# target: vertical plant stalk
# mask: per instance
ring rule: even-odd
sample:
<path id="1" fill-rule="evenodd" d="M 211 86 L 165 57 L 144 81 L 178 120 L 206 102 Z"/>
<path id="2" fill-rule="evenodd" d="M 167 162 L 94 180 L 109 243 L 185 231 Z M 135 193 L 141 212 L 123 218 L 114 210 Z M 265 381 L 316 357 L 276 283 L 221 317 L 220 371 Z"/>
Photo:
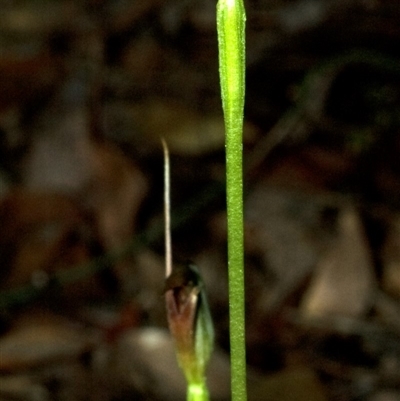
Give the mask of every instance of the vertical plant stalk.
<path id="1" fill-rule="evenodd" d="M 242 152 L 243 118 L 245 91 L 245 11 L 243 0 L 219 0 L 217 4 L 217 23 L 219 54 L 219 65 L 222 103 L 225 121 L 226 160 L 228 236 L 229 297 L 230 325 L 231 373 L 232 401 L 245 401 L 247 397 L 246 384 L 245 327 L 244 290 L 244 256 L 243 233 L 243 157 Z"/>

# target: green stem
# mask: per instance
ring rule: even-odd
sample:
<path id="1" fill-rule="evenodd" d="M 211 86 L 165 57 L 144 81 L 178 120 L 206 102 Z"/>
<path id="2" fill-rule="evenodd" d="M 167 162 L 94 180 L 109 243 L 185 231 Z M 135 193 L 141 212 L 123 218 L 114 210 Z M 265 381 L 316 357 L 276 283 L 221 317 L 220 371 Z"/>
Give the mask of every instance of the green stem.
<path id="1" fill-rule="evenodd" d="M 226 136 L 227 196 L 228 236 L 229 294 L 230 324 L 231 372 L 232 401 L 245 401 L 247 396 L 246 391 L 245 325 L 244 296 L 244 257 L 243 234 L 243 165 L 242 160 L 243 112 L 244 108 L 245 86 L 245 10 L 242 0 L 219 0 L 217 6 L 217 27 L 218 33 L 221 94 L 225 120 Z"/>
<path id="2" fill-rule="evenodd" d="M 205 381 L 204 382 L 196 384 L 188 384 L 187 397 L 187 401 L 209 401 L 209 395 L 207 387 Z"/>

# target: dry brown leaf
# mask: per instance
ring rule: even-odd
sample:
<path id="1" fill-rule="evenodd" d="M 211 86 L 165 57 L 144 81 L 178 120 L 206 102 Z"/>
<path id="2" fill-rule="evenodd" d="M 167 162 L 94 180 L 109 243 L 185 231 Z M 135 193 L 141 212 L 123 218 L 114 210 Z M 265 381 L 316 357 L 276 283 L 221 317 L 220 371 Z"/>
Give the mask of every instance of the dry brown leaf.
<path id="1" fill-rule="evenodd" d="M 133 235 L 136 214 L 147 192 L 147 180 L 139 168 L 112 143 L 93 138 L 89 129 L 88 113 L 84 101 L 85 92 L 82 88 L 83 83 L 71 78 L 55 97 L 51 109 L 46 111 L 43 116 L 43 127 L 38 126 L 38 132 L 31 150 L 24 163 L 25 168 L 23 178 L 24 184 L 30 188 L 52 191 L 62 191 L 81 199 L 85 206 L 95 218 L 103 245 L 108 249 L 123 245 Z M 75 96 L 79 98 L 75 102 Z"/>
<path id="2" fill-rule="evenodd" d="M 43 96 L 53 86 L 57 83 L 61 75 L 58 69 L 57 60 L 46 54 L 38 54 L 33 57 L 27 58 L 0 58 L 0 111 L 13 106 L 20 106 L 28 101 L 32 101 Z"/>
<path id="3" fill-rule="evenodd" d="M 329 315 L 340 315 L 352 317 L 359 317 L 364 314 L 371 305 L 375 281 L 372 262 L 370 254 L 360 218 L 356 210 L 352 207 L 346 207 L 340 213 L 338 219 L 338 237 L 335 243 L 325 257 L 321 259 L 317 266 L 309 287 L 304 295 L 301 306 L 302 312 L 309 317 Z"/>
<path id="4" fill-rule="evenodd" d="M 82 239 L 78 246 L 69 244 L 68 237 L 87 228 L 84 216 L 74 202 L 69 198 L 61 194 L 38 193 L 20 189 L 12 191 L 0 204 L 0 223 L 2 227 L 0 235 L 0 248 L 2 263 L 0 274 L 2 288 L 9 288 L 28 283 L 32 281 L 37 273 L 51 274 L 58 264 L 72 264 L 88 260 L 90 252 Z"/>
<path id="5" fill-rule="evenodd" d="M 86 201 L 92 210 L 96 218 L 101 238 L 106 249 L 110 249 L 124 245 L 134 235 L 135 218 L 147 193 L 148 185 L 147 179 L 137 166 L 118 149 L 110 144 L 90 142 L 86 150 L 86 154 L 90 168 L 89 182 L 85 192 Z"/>
<path id="6" fill-rule="evenodd" d="M 14 324 L 14 328 L 10 330 L 7 334 L 0 338 L 0 371 L 11 371 L 41 365 L 55 360 L 76 358 L 84 352 L 91 348 L 98 339 L 94 332 L 87 331 L 63 318 L 42 311 L 38 311 L 21 317 Z"/>
<path id="7" fill-rule="evenodd" d="M 109 142 L 93 139 L 89 133 L 88 116 L 83 105 L 67 105 L 67 110 L 63 110 L 62 106 L 68 97 L 68 90 L 74 90 L 73 85 L 77 83 L 72 80 L 63 90 L 55 102 L 53 116 L 45 117 L 48 125 L 36 138 L 33 147 L 25 162 L 24 184 L 31 188 L 52 191 L 62 191 L 81 199 L 85 207 L 95 218 L 101 240 L 107 250 L 122 245 L 133 236 L 136 214 L 147 192 L 148 183 L 146 178 L 137 166 L 115 146 Z"/>
<path id="8" fill-rule="evenodd" d="M 246 251 L 261 258 L 268 274 L 264 287 L 261 303 L 264 311 L 271 311 L 282 305 L 285 299 L 302 284 L 316 262 L 322 246 L 321 243 L 328 234 L 321 229 L 320 216 L 322 205 L 308 197 L 300 197 L 293 193 L 278 190 L 263 183 L 252 190 L 246 201 Z"/>
<path id="9" fill-rule="evenodd" d="M 383 269 L 382 282 L 383 288 L 387 293 L 400 299 L 400 218 L 398 215 L 393 221 L 389 229 L 389 233 L 383 248 Z"/>
<path id="10" fill-rule="evenodd" d="M 35 190 L 55 191 L 71 194 L 81 202 L 80 206 L 93 218 L 93 225 L 96 231 L 96 239 L 105 250 L 114 250 L 125 246 L 134 235 L 135 219 L 139 209 L 146 195 L 148 186 L 147 179 L 135 163 L 131 160 L 119 149 L 111 143 L 90 134 L 88 110 L 85 103 L 87 94 L 86 83 L 73 76 L 60 90 L 55 97 L 50 108 L 46 110 L 38 121 L 37 131 L 34 143 L 24 163 L 23 181 L 26 186 Z M 115 266 L 119 276 L 123 276 L 126 271 L 126 263 L 122 262 Z"/>

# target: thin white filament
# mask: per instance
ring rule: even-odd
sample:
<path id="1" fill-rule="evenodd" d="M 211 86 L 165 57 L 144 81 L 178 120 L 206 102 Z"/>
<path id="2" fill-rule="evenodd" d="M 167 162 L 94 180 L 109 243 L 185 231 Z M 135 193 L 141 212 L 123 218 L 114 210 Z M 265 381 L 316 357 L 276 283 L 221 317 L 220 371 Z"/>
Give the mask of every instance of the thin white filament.
<path id="1" fill-rule="evenodd" d="M 170 207 L 170 168 L 169 153 L 167 144 L 163 137 L 161 139 L 164 155 L 164 208 L 165 230 L 165 259 L 166 273 L 166 277 L 169 277 L 172 272 L 172 259 L 171 230 Z"/>

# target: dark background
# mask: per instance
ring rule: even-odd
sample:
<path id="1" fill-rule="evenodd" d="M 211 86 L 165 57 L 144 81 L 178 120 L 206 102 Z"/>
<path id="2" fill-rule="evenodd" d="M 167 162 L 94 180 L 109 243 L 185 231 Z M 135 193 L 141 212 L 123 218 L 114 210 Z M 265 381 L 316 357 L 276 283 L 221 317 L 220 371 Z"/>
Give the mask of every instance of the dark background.
<path id="1" fill-rule="evenodd" d="M 203 272 L 216 329 L 216 354 L 208 375 L 212 399 L 229 400 L 229 354 L 224 177 L 224 131 L 219 90 L 214 0 L 80 1 L 1 1 L 0 21 L 0 400 L 184 400 L 184 384 L 176 364 L 166 325 L 163 294 L 163 166 L 160 136 L 165 138 L 170 147 L 174 258 L 178 261 L 193 260 Z M 400 4 L 395 0 L 246 0 L 247 17 L 247 66 L 244 140 L 247 349 L 249 372 L 249 400 L 293 401 L 341 400 L 400 401 L 400 24 Z"/>

